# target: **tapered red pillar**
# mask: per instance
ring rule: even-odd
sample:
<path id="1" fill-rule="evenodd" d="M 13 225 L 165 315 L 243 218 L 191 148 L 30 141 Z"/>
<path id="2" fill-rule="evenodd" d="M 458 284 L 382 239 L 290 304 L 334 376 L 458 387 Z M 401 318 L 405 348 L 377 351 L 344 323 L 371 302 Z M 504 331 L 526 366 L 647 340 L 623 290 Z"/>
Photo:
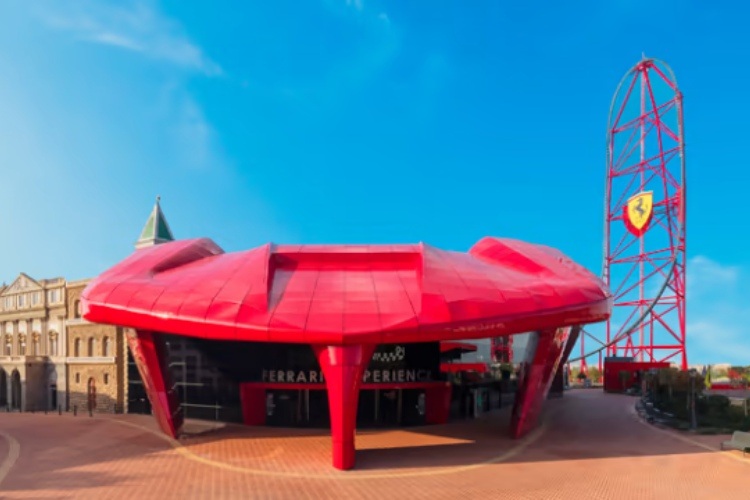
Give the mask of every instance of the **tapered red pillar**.
<path id="1" fill-rule="evenodd" d="M 358 398 L 363 374 L 370 360 L 375 349 L 375 345 L 327 346 L 314 345 L 313 348 L 325 378 L 328 396 L 332 442 L 333 466 L 342 470 L 352 469 L 355 462 L 355 435 Z"/>
<path id="2" fill-rule="evenodd" d="M 561 397 L 563 396 L 566 384 L 565 380 L 566 374 L 565 367 L 573 348 L 578 339 L 581 330 L 581 326 L 574 326 L 571 330 L 556 371 L 550 388 L 548 398 Z"/>
<path id="3" fill-rule="evenodd" d="M 240 401 L 242 409 L 243 423 L 250 426 L 256 426 L 265 425 L 267 416 L 266 411 L 266 389 L 255 384 L 240 383 Z"/>
<path id="4" fill-rule="evenodd" d="M 540 415 L 542 405 L 547 396 L 554 376 L 562 359 L 570 334 L 570 328 L 561 328 L 553 330 L 547 330 L 535 333 L 529 344 L 529 349 L 534 351 L 528 353 L 530 360 L 526 368 L 520 385 L 517 391 L 511 421 L 511 435 L 516 438 L 526 435 L 536 424 Z"/>
<path id="5" fill-rule="evenodd" d="M 173 438 L 177 437 L 183 425 L 183 416 L 166 363 L 166 347 L 158 334 L 152 332 L 140 331 L 128 334 L 128 342 L 134 359 L 139 371 L 155 417 L 162 431 Z"/>
<path id="6" fill-rule="evenodd" d="M 558 370 L 553 374 L 552 381 L 550 388 L 548 392 L 547 399 L 552 399 L 559 398 L 563 397 L 564 391 L 563 369 L 564 367 L 562 363 L 560 363 Z"/>

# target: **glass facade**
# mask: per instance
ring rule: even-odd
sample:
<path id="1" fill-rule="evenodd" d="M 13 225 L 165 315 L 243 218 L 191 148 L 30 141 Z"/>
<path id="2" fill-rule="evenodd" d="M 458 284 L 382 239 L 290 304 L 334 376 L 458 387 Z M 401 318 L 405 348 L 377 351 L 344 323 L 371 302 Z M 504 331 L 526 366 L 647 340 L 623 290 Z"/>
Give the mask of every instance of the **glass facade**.
<path id="1" fill-rule="evenodd" d="M 329 427 L 329 413 L 323 375 L 310 345 L 212 341 L 164 334 L 160 336 L 167 348 L 169 369 L 185 418 L 242 423 L 240 384 L 246 382 L 272 385 L 266 392 L 266 425 L 298 427 Z M 411 344 L 379 346 L 363 377 L 363 383 L 371 386 L 361 391 L 358 412 L 358 424 L 364 427 L 414 425 L 424 423 L 424 389 L 379 389 L 377 385 L 438 381 L 442 379 L 439 369 L 440 352 L 438 343 Z M 128 351 L 128 413 L 150 413 L 151 409 L 141 378 L 131 354 Z"/>

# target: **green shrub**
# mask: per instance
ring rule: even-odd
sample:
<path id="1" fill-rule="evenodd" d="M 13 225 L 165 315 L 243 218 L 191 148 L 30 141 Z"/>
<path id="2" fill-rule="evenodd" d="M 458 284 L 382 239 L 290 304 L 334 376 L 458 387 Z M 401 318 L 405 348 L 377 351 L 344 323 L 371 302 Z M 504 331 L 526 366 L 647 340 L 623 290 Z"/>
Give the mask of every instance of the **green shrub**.
<path id="1" fill-rule="evenodd" d="M 709 395 L 702 399 L 706 404 L 710 408 L 725 409 L 730 407 L 730 400 L 727 396 L 721 395 Z"/>

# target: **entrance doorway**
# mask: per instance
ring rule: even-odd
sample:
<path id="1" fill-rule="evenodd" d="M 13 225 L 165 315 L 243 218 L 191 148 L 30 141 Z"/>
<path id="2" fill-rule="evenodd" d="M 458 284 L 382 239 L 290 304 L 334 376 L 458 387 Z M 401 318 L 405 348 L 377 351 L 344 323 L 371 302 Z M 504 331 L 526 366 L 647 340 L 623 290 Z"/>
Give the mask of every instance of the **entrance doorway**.
<path id="1" fill-rule="evenodd" d="M 273 390 L 267 392 L 266 405 L 267 424 L 273 426 L 287 427 L 308 426 L 309 420 L 307 390 Z"/>
<path id="2" fill-rule="evenodd" d="M 425 391 L 420 389 L 377 389 L 362 391 L 360 395 L 358 418 L 358 426 L 366 427 L 370 426 L 383 427 L 425 425 Z"/>
<path id="3" fill-rule="evenodd" d="M 357 413 L 357 426 L 361 428 L 425 425 L 425 391 L 420 389 L 370 389 L 360 391 Z M 330 426 L 330 418 L 327 393 L 325 389 L 301 389 L 299 390 L 267 390 L 266 395 L 266 425 L 285 427 L 303 427 L 324 428 Z"/>
<path id="4" fill-rule="evenodd" d="M 4 369 L 0 369 L 0 407 L 8 407 L 8 378 Z"/>
<path id="5" fill-rule="evenodd" d="M 50 392 L 50 405 L 52 410 L 57 410 L 58 406 L 57 384 L 51 384 L 49 388 Z"/>
<path id="6" fill-rule="evenodd" d="M 48 390 L 47 399 L 48 409 L 53 410 L 53 411 L 58 409 L 57 381 L 57 373 L 56 368 L 52 366 L 49 373 L 48 380 Z"/>
<path id="7" fill-rule="evenodd" d="M 88 408 L 89 412 L 93 412 L 96 407 L 96 386 L 94 378 L 89 378 L 87 386 L 87 392 Z"/>
<path id="8" fill-rule="evenodd" d="M 14 370 L 11 375 L 11 408 L 15 410 L 21 410 L 22 406 L 22 386 L 20 374 L 18 370 Z"/>

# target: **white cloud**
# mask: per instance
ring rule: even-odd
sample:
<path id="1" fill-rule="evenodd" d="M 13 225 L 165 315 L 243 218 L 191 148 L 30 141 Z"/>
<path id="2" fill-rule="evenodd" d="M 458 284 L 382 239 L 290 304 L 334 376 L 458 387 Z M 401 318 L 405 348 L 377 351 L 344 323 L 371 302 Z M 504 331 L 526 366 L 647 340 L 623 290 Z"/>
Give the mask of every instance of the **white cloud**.
<path id="1" fill-rule="evenodd" d="M 324 0 L 329 9 L 340 12 L 346 12 L 348 8 L 351 11 L 355 11 L 357 15 L 360 19 L 363 18 L 373 21 L 377 24 L 385 24 L 386 26 L 390 25 L 391 21 L 388 15 L 385 11 L 380 11 L 370 3 L 366 5 L 364 0 L 344 0 L 343 4 L 338 0 Z"/>
<path id="2" fill-rule="evenodd" d="M 177 121 L 173 131 L 176 142 L 176 147 L 180 150 L 185 165 L 201 168 L 211 165 L 216 156 L 214 136 L 215 132 L 204 116 L 203 110 L 190 95 L 181 95 L 179 99 L 178 107 L 176 111 Z"/>
<path id="3" fill-rule="evenodd" d="M 168 75 L 169 82 L 164 83 L 160 113 L 164 129 L 181 165 L 192 168 L 218 167 L 226 160 L 220 152 L 218 135 L 206 117 L 200 103 L 191 96 L 184 84 L 185 72 L 214 76 L 223 75 L 222 68 L 207 56 L 200 47 L 188 38 L 179 22 L 160 13 L 155 4 L 144 0 L 124 1 L 120 3 L 86 0 L 76 0 L 63 3 L 45 3 L 46 10 L 37 10 L 37 15 L 47 26 L 65 33 L 79 40 L 137 53 L 145 57 L 162 62 L 177 70 Z"/>
<path id="4" fill-rule="evenodd" d="M 750 315 L 741 311 L 734 311 L 740 314 L 732 318 L 712 314 L 702 315 L 696 315 L 695 320 L 688 322 L 687 327 L 688 334 L 687 349 L 690 362 L 707 362 L 713 364 L 723 362 L 733 364 L 746 365 L 750 364 L 750 340 L 748 334 L 747 321 L 750 320 Z"/>
<path id="5" fill-rule="evenodd" d="M 750 297 L 750 286 L 745 278 L 747 270 L 740 266 L 723 264 L 706 256 L 700 255 L 689 259 L 687 263 L 687 302 L 686 321 L 688 362 L 693 363 L 716 363 L 725 362 L 735 364 L 750 365 L 750 305 L 747 297 Z M 586 327 L 588 331 L 603 340 L 605 336 L 605 327 L 603 323 Z M 617 322 L 625 319 L 615 311 L 612 328 L 614 332 L 622 325 Z M 586 339 L 586 349 L 589 353 L 598 346 L 594 340 Z M 578 358 L 579 347 L 576 347 L 570 358 Z M 670 313 L 668 321 L 676 321 L 676 314 Z M 671 342 L 671 338 L 665 338 Z"/>
<path id="6" fill-rule="evenodd" d="M 355 9 L 361 12 L 364 8 L 364 4 L 363 0 L 346 0 L 346 5 Z"/>
<path id="7" fill-rule="evenodd" d="M 722 264 L 705 256 L 697 256 L 688 260 L 687 277 L 687 335 L 688 357 L 691 362 L 727 362 L 741 364 L 750 364 L 750 310 L 747 306 L 748 288 L 744 279 L 745 270 L 739 266 Z"/>
<path id="8" fill-rule="evenodd" d="M 687 266 L 687 294 L 691 298 L 716 292 L 726 292 L 727 288 L 734 288 L 738 283 L 741 270 L 738 266 L 725 266 L 718 263 L 705 256 L 697 256 L 689 259 Z"/>
<path id="9" fill-rule="evenodd" d="M 54 9 L 39 11 L 40 18 L 50 27 L 73 34 L 77 39 L 137 52 L 153 59 L 162 61 L 209 76 L 218 76 L 224 74 L 221 66 L 204 54 L 202 49 L 188 38 L 179 24 L 173 20 L 161 14 L 153 7 L 143 2 L 116 4 L 80 0 L 56 4 Z"/>

